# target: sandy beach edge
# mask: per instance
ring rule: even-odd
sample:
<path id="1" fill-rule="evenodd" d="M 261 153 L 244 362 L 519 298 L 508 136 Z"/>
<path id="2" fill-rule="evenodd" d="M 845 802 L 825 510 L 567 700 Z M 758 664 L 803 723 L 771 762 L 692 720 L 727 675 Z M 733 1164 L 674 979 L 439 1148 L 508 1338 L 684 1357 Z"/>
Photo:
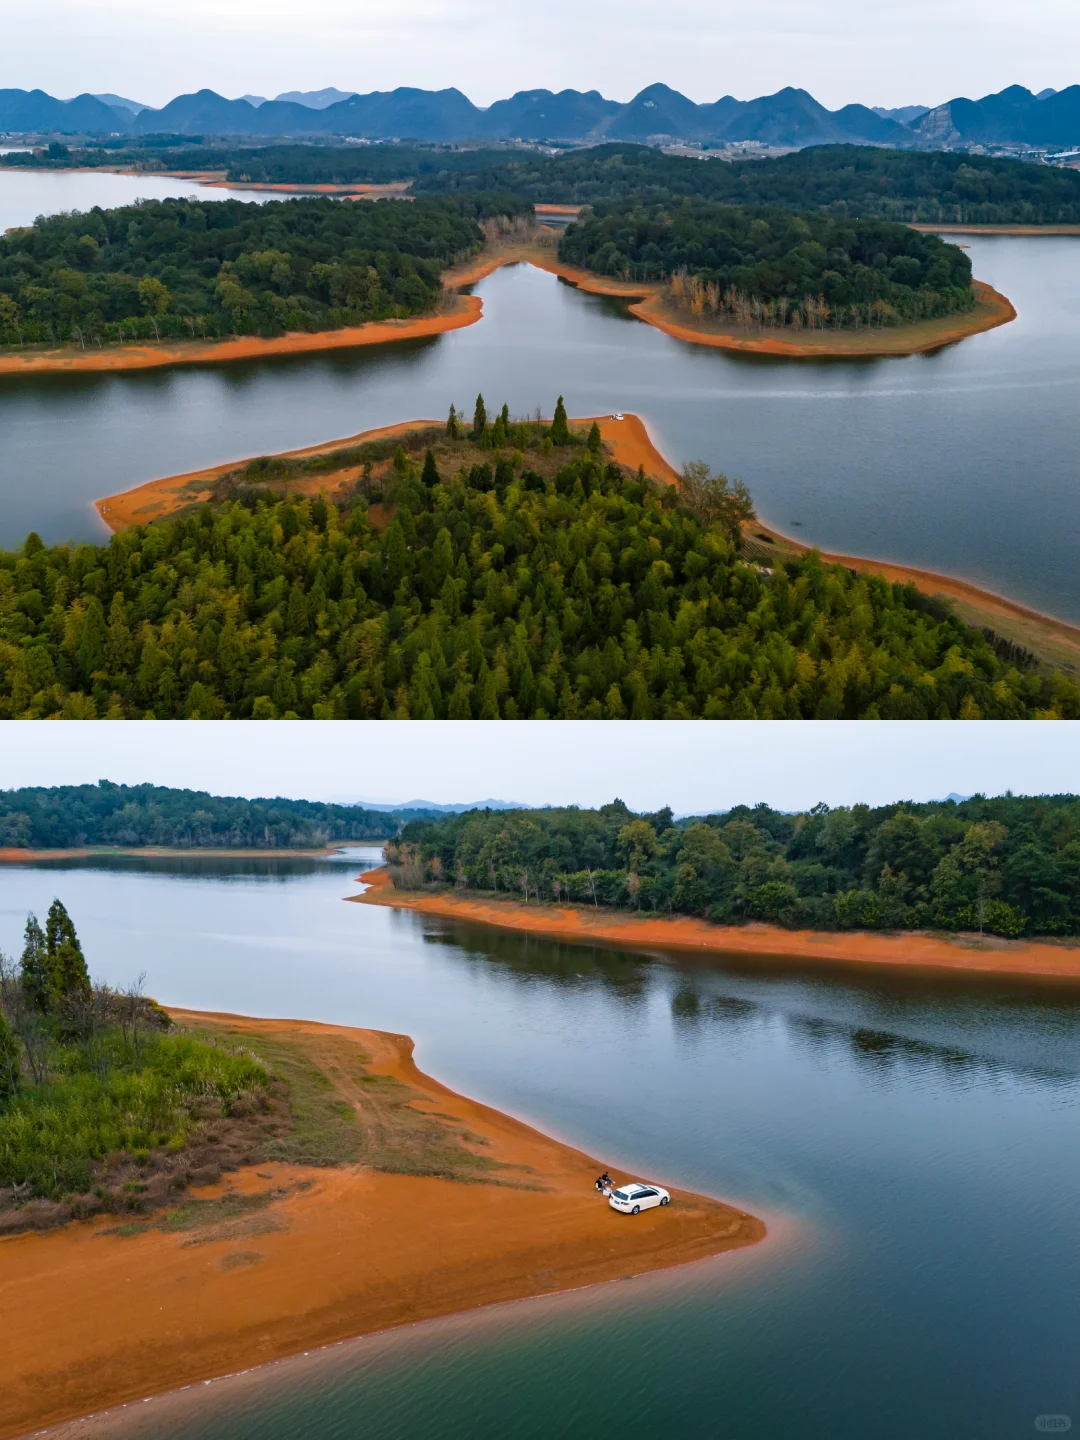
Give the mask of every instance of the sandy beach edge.
<path id="1" fill-rule="evenodd" d="M 435 916 L 575 942 L 611 944 L 644 951 L 665 950 L 758 958 L 772 962 L 813 961 L 843 966 L 1020 978 L 1080 985 L 1080 943 L 1014 940 L 965 933 L 950 937 L 923 932 L 822 932 L 790 930 L 762 923 L 725 927 L 691 917 L 646 917 L 610 909 L 551 904 L 523 905 L 515 901 L 445 892 L 403 892 L 395 889 L 386 870 L 374 869 L 356 877 L 368 887 L 362 894 L 345 897 L 351 902 L 411 910 Z"/>
<path id="2" fill-rule="evenodd" d="M 482 1184 L 344 1165 L 314 1169 L 277 1161 L 245 1166 L 199 1196 L 273 1194 L 257 1225 L 223 1227 L 197 1236 L 154 1228 L 121 1237 L 107 1220 L 74 1222 L 61 1230 L 0 1239 L 0 1327 L 5 1335 L 5 1384 L 0 1400 L 0 1440 L 364 1335 L 535 1296 L 548 1296 L 707 1259 L 765 1239 L 765 1222 L 732 1205 L 671 1187 L 672 1206 L 630 1218 L 613 1213 L 591 1187 L 599 1161 L 498 1110 L 452 1091 L 416 1068 L 408 1036 L 298 1020 L 263 1019 L 171 1008 L 173 1019 L 240 1039 L 257 1049 L 261 1036 L 300 1046 L 349 1103 L 349 1060 L 410 1087 L 412 1105 L 435 1120 L 452 1122 L 503 1169 L 496 1184 Z M 378 1265 L 361 1263 L 377 1243 Z"/>

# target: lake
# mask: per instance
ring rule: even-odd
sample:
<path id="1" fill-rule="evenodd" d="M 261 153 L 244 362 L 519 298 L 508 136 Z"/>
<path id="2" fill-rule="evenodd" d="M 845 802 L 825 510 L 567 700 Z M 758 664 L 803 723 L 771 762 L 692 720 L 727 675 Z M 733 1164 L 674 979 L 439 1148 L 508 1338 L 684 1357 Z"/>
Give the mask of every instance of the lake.
<path id="1" fill-rule="evenodd" d="M 17 952 L 28 907 L 42 915 L 56 893 L 71 910 L 94 974 L 119 984 L 146 970 L 148 991 L 170 1004 L 374 1026 L 412 1034 L 420 1066 L 455 1088 L 530 1120 L 620 1169 L 732 1199 L 768 1220 L 773 1237 L 762 1246 L 675 1272 L 505 1307 L 356 1342 L 142 1408 L 127 1420 L 68 1427 L 72 1437 L 138 1435 L 163 1440 L 346 1440 L 584 1437 L 621 1430 L 734 1440 L 1006 1440 L 1032 1434 L 1038 1415 L 1080 1414 L 1080 1373 L 1076 1361 L 1080 1283 L 1080 1146 L 1080 999 L 1065 992 L 659 955 L 575 946 L 341 902 L 379 852 L 357 846 L 334 860 L 108 859 L 0 867 L 0 947 Z"/>
<path id="2" fill-rule="evenodd" d="M 699 457 L 748 482 L 762 518 L 782 531 L 836 551 L 893 560 L 959 576 L 1080 624 L 1080 569 L 1074 562 L 1080 535 L 1080 237 L 983 237 L 970 243 L 975 273 L 1013 299 L 1017 321 L 931 355 L 867 360 L 787 361 L 707 349 L 673 339 L 629 316 L 623 302 L 585 294 L 527 265 L 500 270 L 475 287 L 486 308 L 481 323 L 440 337 L 344 352 L 109 376 L 3 377 L 0 381 L 0 432 L 3 436 L 0 545 L 15 546 L 34 528 L 48 541 L 102 537 L 105 532 L 91 500 L 158 476 L 313 443 L 389 422 L 445 415 L 451 401 L 470 412 L 478 390 L 492 406 L 549 413 L 561 392 L 572 415 L 637 410 L 673 463 Z"/>
<path id="3" fill-rule="evenodd" d="M 103 171 L 60 171 L 7 169 L 0 167 L 0 232 L 13 227 L 31 225 L 40 216 L 72 211 L 85 211 L 97 206 L 112 208 L 130 204 L 140 199 L 165 199 L 196 195 L 201 200 L 230 198 L 261 203 L 282 196 L 234 188 L 201 186 L 195 181 L 162 176 L 125 175 Z M 8 153 L 24 147 L 0 147 L 0 153 Z"/>

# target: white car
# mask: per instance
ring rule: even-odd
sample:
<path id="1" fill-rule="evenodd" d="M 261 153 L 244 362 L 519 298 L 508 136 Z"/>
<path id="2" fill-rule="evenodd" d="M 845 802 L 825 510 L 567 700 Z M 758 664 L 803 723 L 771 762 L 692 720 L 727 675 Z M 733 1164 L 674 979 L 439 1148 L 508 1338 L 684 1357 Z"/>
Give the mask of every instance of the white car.
<path id="1" fill-rule="evenodd" d="M 612 1208 L 622 1213 L 636 1215 L 642 1210 L 658 1206 L 667 1206 L 670 1201 L 670 1195 L 665 1189 L 642 1182 L 624 1182 L 610 1194 L 609 1203 Z"/>
<path id="2" fill-rule="evenodd" d="M 610 416 L 610 420 L 617 421 L 621 421 L 624 419 L 624 415 L 621 413 L 615 413 Z"/>

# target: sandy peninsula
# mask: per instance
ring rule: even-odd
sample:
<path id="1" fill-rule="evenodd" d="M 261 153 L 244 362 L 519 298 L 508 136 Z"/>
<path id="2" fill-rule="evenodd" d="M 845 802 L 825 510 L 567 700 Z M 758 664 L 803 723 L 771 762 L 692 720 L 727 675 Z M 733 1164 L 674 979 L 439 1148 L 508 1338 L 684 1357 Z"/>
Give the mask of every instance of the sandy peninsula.
<path id="1" fill-rule="evenodd" d="M 408 1110 L 448 1128 L 490 1165 L 476 1183 L 348 1165 L 314 1168 L 274 1162 L 243 1167 L 198 1193 L 209 1220 L 193 1229 L 154 1225 L 117 1227 L 115 1219 L 71 1223 L 62 1230 L 0 1238 L 0 1333 L 4 1335 L 0 1419 L 1 1439 L 363 1334 L 501 1302 L 586 1286 L 710 1257 L 764 1239 L 764 1223 L 732 1206 L 675 1189 L 671 1206 L 632 1218 L 614 1213 L 591 1188 L 601 1163 L 504 1114 L 454 1093 L 415 1068 L 409 1037 L 331 1025 L 171 1011 L 177 1022 L 223 1032 L 258 1051 L 260 1043 L 296 1046 L 364 1126 L 370 1123 L 379 1076 L 408 1087 Z"/>
<path id="2" fill-rule="evenodd" d="M 773 963 L 810 960 L 831 965 L 1020 978 L 1080 985 L 1080 942 L 1014 941 L 998 937 L 963 934 L 952 937 L 922 932 L 894 933 L 793 931 L 770 925 L 721 926 L 693 918 L 639 916 L 613 909 L 545 904 L 523 905 L 514 901 L 442 891 L 396 891 L 385 869 L 362 873 L 357 879 L 370 887 L 349 901 L 411 910 L 460 921 L 531 933 L 553 939 L 610 944 L 641 951 L 660 950 L 753 957 Z"/>

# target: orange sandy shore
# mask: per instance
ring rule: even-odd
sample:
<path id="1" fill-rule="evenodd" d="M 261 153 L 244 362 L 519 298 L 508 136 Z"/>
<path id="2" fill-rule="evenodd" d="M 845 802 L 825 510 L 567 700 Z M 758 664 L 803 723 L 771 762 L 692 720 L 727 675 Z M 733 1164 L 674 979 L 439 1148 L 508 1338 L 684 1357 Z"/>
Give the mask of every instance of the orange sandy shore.
<path id="1" fill-rule="evenodd" d="M 214 484 L 226 474 L 248 464 L 250 457 L 191 472 L 155 479 L 133 489 L 97 500 L 93 503 L 103 521 L 115 532 L 133 525 L 149 523 L 210 498 Z M 573 419 L 573 426 L 588 426 L 596 419 L 616 461 L 631 468 L 643 466 L 648 474 L 676 484 L 677 474 L 652 444 L 645 426 L 637 416 L 628 415 L 618 422 L 607 416 Z M 441 420 L 419 419 L 387 426 L 284 453 L 287 458 L 305 458 L 445 423 Z M 321 475 L 294 483 L 292 490 L 317 492 L 321 489 L 332 491 L 338 484 L 356 477 L 359 466 L 334 476 Z"/>
<path id="2" fill-rule="evenodd" d="M 219 342 L 164 342 L 160 344 L 129 344 L 91 351 L 69 349 L 0 354 L 0 375 L 52 372 L 113 372 L 197 363 L 214 363 L 360 347 L 442 334 L 477 322 L 483 310 L 479 298 L 458 295 L 443 313 L 406 320 L 386 321 L 328 331 L 293 333 L 274 338 L 244 337 Z"/>
<path id="3" fill-rule="evenodd" d="M 1080 225 L 1070 224 L 1033 226 L 1013 225 L 942 224 L 938 225 L 915 223 L 908 226 L 914 230 L 925 233 L 980 235 L 1011 235 L 1026 236 L 1049 235 L 1080 235 Z"/>
<path id="4" fill-rule="evenodd" d="M 607 909 L 550 905 L 525 906 L 508 900 L 463 897 L 447 892 L 397 892 L 383 869 L 362 873 L 357 879 L 371 887 L 351 901 L 419 911 L 427 914 L 569 940 L 610 943 L 641 950 L 678 950 L 790 960 L 814 960 L 850 965 L 1021 977 L 1080 983 L 1080 940 L 1074 944 L 1008 940 L 966 934 L 952 938 L 918 932 L 903 934 L 791 931 L 760 923 L 740 927 L 720 926 L 688 917 L 647 918 Z"/>
<path id="5" fill-rule="evenodd" d="M 286 1195 L 226 1235 L 147 1232 L 127 1237 L 104 1234 L 116 1221 L 76 1222 L 59 1231 L 0 1239 L 0 1334 L 4 1335 L 0 1419 L 2 1438 L 352 1337 L 491 1304 L 585 1286 L 701 1259 L 763 1240 L 766 1226 L 753 1216 L 705 1197 L 673 1190 L 673 1205 L 631 1219 L 613 1213 L 591 1188 L 600 1163 L 489 1107 L 456 1094 L 416 1069 L 408 1036 L 295 1021 L 170 1012 L 181 1022 L 220 1027 L 245 1036 L 279 1036 L 300 1044 L 311 1060 L 331 1078 L 344 1102 L 363 1107 L 358 1084 L 348 1074 L 349 1046 L 368 1058 L 367 1073 L 395 1076 L 420 1093 L 415 1107 L 443 1118 L 448 1109 L 490 1157 L 513 1168 L 500 1185 L 377 1172 L 354 1165 L 316 1170 L 276 1163 L 241 1169 L 225 1182 L 244 1194 L 284 1188 Z"/>
<path id="6" fill-rule="evenodd" d="M 445 283 L 460 287 L 474 284 L 505 264 L 528 263 L 558 276 L 585 292 L 633 301 L 628 308 L 633 315 L 676 339 L 705 346 L 791 359 L 864 358 L 910 355 L 932 351 L 1015 320 L 1017 313 L 1009 300 L 984 282 L 975 281 L 976 307 L 966 314 L 880 330 L 804 332 L 799 342 L 778 339 L 773 331 L 750 334 L 739 329 L 696 324 L 665 304 L 659 287 L 650 283 L 623 282 L 572 267 L 559 261 L 547 246 L 510 244 L 481 255 L 444 277 Z"/>

